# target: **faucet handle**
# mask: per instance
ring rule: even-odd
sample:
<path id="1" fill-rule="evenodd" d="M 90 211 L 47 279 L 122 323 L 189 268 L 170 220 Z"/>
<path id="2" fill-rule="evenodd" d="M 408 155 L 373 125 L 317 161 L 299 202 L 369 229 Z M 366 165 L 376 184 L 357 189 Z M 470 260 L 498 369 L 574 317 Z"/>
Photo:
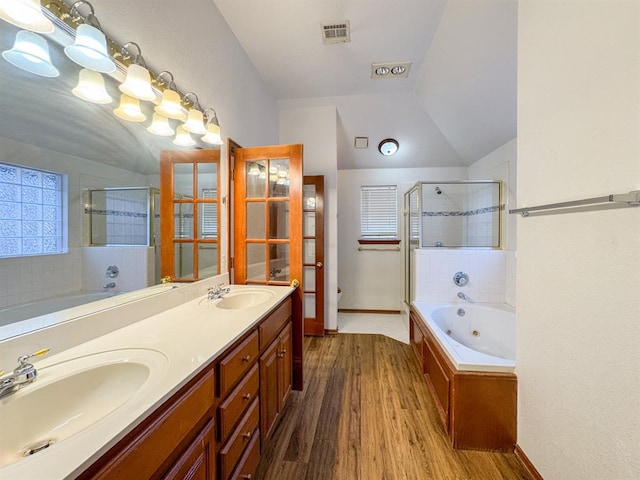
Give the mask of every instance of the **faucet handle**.
<path id="1" fill-rule="evenodd" d="M 50 348 L 44 348 L 42 349 L 37 351 L 31 354 L 27 355 L 19 356 L 18 361 L 20 365 L 21 366 L 25 364 L 27 360 L 38 357 L 43 356 L 49 353 L 50 352 Z"/>

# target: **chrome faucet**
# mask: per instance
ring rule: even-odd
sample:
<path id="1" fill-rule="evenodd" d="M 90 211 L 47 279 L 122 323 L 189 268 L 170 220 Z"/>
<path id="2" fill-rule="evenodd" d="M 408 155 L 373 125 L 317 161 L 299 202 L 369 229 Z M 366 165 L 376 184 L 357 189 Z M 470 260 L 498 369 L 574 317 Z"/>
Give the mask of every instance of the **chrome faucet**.
<path id="1" fill-rule="evenodd" d="M 466 295 L 466 294 L 462 292 L 458 292 L 457 296 L 461 299 L 466 301 L 470 303 L 474 303 L 473 302 L 470 297 Z"/>
<path id="2" fill-rule="evenodd" d="M 37 371 L 33 364 L 26 362 L 32 358 L 33 358 L 45 355 L 51 350 L 46 348 L 38 351 L 32 354 L 20 356 L 18 359 L 18 366 L 14 369 L 13 373 L 2 378 L 4 372 L 0 371 L 0 398 L 10 394 L 35 381 L 37 377 Z"/>
<path id="3" fill-rule="evenodd" d="M 207 293 L 207 300 L 213 300 L 222 298 L 226 294 L 230 292 L 231 288 L 229 287 L 223 288 L 223 284 L 218 284 L 213 287 L 208 288 Z"/>
<path id="4" fill-rule="evenodd" d="M 104 289 L 108 289 L 117 287 L 115 282 L 111 282 L 103 286 Z"/>

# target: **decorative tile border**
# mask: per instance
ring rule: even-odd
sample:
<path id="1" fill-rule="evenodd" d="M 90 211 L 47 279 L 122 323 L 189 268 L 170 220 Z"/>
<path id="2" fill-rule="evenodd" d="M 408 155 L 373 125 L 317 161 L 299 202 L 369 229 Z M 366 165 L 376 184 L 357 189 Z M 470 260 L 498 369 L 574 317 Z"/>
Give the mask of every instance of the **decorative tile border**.
<path id="1" fill-rule="evenodd" d="M 491 213 L 504 210 L 505 208 L 505 203 L 500 205 L 486 207 L 478 209 L 466 211 L 439 211 L 429 212 L 431 211 L 422 212 L 422 217 L 438 217 L 461 216 L 470 216 Z"/>

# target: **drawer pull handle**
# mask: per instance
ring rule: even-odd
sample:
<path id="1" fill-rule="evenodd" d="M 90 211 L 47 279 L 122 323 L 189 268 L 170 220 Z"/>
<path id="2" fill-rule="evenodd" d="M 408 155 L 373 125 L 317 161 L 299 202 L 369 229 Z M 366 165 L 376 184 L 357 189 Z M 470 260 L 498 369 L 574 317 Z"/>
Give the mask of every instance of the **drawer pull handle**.
<path id="1" fill-rule="evenodd" d="M 252 475 L 250 474 L 246 474 L 248 475 L 244 475 L 243 474 L 242 479 L 246 480 L 250 480 L 252 479 Z"/>
<path id="2" fill-rule="evenodd" d="M 249 355 L 245 355 L 247 356 L 242 357 L 242 362 L 249 362 L 251 358 L 251 356 Z"/>
<path id="3" fill-rule="evenodd" d="M 242 396 L 242 398 L 245 400 L 249 400 L 251 397 L 251 393 L 247 393 Z"/>
<path id="4" fill-rule="evenodd" d="M 247 432 L 242 434 L 242 437 L 247 440 L 251 438 L 252 436 L 252 432 Z"/>
<path id="5" fill-rule="evenodd" d="M 278 357 L 280 358 L 284 358 L 285 355 L 287 351 L 285 348 L 284 350 L 282 350 L 278 353 Z"/>

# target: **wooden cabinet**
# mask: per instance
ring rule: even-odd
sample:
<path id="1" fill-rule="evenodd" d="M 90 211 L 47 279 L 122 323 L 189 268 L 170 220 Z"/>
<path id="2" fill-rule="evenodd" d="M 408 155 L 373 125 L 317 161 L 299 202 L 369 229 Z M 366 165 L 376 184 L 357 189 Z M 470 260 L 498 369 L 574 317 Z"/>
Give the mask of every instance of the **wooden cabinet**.
<path id="1" fill-rule="evenodd" d="M 215 442 L 214 423 L 211 419 L 201 432 L 186 450 L 179 458 L 169 472 L 162 477 L 162 480 L 210 480 L 215 478 L 216 467 L 215 460 Z"/>
<path id="2" fill-rule="evenodd" d="M 424 352 L 423 354 L 424 346 L 424 334 L 422 330 L 421 323 L 417 317 L 417 315 L 411 309 L 410 314 L 410 343 L 419 361 L 421 368 L 424 374 Z"/>
<path id="3" fill-rule="evenodd" d="M 80 479 L 118 480 L 122 479 L 207 480 L 251 479 L 257 467 L 266 436 L 261 440 L 261 429 L 264 424 L 270 432 L 283 408 L 292 385 L 292 302 L 288 297 L 258 324 L 247 332 L 178 392 L 78 477 Z"/>
<path id="4" fill-rule="evenodd" d="M 284 406 L 292 385 L 291 326 L 289 321 L 278 336 L 260 357 L 260 367 L 261 373 L 260 380 L 261 402 L 261 429 L 263 444 L 269 436 Z"/>

